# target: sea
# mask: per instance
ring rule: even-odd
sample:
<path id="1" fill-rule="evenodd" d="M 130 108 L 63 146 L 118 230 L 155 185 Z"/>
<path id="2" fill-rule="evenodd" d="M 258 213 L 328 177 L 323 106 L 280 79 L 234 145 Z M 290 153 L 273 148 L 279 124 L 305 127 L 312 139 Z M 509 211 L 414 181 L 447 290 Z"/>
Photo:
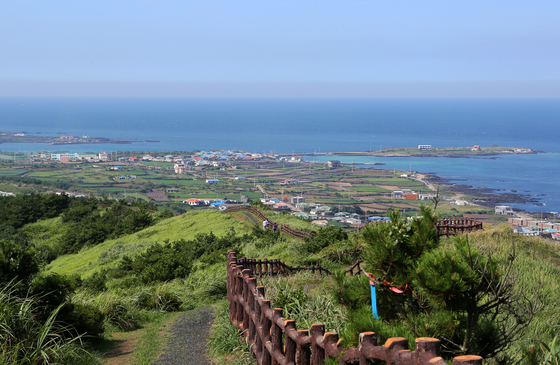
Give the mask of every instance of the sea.
<path id="1" fill-rule="evenodd" d="M 507 204 L 531 212 L 560 212 L 560 99 L 389 99 L 233 98 L 0 98 L 0 131 L 53 136 L 63 135 L 100 137 L 133 140 L 133 144 L 52 145 L 31 143 L 21 144 L 0 144 L 1 152 L 26 152 L 55 151 L 84 152 L 149 151 L 238 150 L 263 153 L 288 153 L 292 154 L 316 152 L 373 151 L 390 147 L 414 147 L 423 143 L 437 147 L 497 146 L 530 148 L 544 153 L 463 158 L 411 157 L 373 157 L 307 156 L 308 160 L 323 162 L 333 159 L 355 163 L 360 167 L 433 173 L 452 182 L 504 192 L 512 192 L 536 199 L 535 203 Z M 359 165 L 359 163 L 383 162 L 383 166 Z M 152 139 L 159 142 L 139 142 Z"/>

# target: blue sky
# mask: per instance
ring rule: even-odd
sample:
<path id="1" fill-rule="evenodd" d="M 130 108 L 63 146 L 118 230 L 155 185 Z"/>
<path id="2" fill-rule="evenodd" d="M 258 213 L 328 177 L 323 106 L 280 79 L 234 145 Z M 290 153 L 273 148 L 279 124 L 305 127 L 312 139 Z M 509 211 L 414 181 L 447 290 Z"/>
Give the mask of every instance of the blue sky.
<path id="1" fill-rule="evenodd" d="M 292 1 L 288 0 L 232 1 L 128 1 L 124 0 L 34 1 L 2 0 L 0 6 L 0 96 L 303 96 L 384 97 L 560 97 L 560 1 L 553 1 L 388 1 Z"/>

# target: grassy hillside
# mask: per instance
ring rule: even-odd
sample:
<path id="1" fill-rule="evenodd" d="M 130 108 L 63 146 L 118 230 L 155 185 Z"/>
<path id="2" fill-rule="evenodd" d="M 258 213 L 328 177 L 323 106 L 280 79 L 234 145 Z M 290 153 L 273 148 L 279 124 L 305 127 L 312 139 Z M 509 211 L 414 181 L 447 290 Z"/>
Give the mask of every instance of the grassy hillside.
<path id="1" fill-rule="evenodd" d="M 499 259 L 502 265 L 506 265 L 512 253 L 512 243 L 514 244 L 516 257 L 513 268 L 519 273 L 518 291 L 529 296 L 539 293 L 540 309 L 529 326 L 524 332 L 523 339 L 513 346 L 513 350 L 519 352 L 523 346 L 528 347 L 528 343 L 535 343 L 539 341 L 550 342 L 557 331 L 560 324 L 560 303 L 557 298 L 560 288 L 560 247 L 558 243 L 535 237 L 526 237 L 518 235 L 513 235 L 510 227 L 504 224 L 483 232 L 474 233 L 469 236 L 471 244 L 483 252 L 490 254 Z"/>
<path id="2" fill-rule="evenodd" d="M 84 249 L 77 254 L 61 256 L 47 266 L 47 270 L 61 274 L 79 273 L 82 278 L 89 276 L 95 272 L 113 266 L 123 255 L 133 255 L 143 251 L 149 246 L 156 242 L 162 243 L 166 240 L 173 241 L 181 239 L 189 240 L 194 238 L 197 234 L 213 232 L 216 236 L 221 236 L 233 228 L 238 235 L 249 232 L 250 228 L 245 224 L 229 215 L 210 210 L 196 211 L 163 220 L 153 226 L 136 233 L 115 239 L 106 241 L 96 246 Z M 42 221 L 30 226 L 30 230 L 34 227 L 40 228 L 51 227 L 53 233 L 57 231 L 56 219 L 49 221 Z"/>
<path id="3" fill-rule="evenodd" d="M 211 233 L 217 237 L 244 237 L 243 242 L 231 243 L 242 257 L 280 259 L 291 265 L 321 265 L 332 270 L 344 269 L 363 256 L 368 245 L 360 233 L 343 234 L 332 228 L 319 234 L 317 239 L 305 242 L 282 234 L 254 229 L 253 219 L 243 212 L 230 214 L 208 209 L 191 211 L 182 215 L 160 220 L 152 226 L 135 233 L 87 247 L 75 254 L 60 256 L 46 267 L 46 272 L 67 275 L 78 274 L 85 283 L 71 296 L 70 301 L 76 305 L 95 307 L 106 315 L 106 339 L 119 338 L 119 333 L 153 327 L 154 334 L 158 331 L 157 323 L 167 318 L 161 313 L 190 310 L 200 306 L 223 301 L 225 295 L 226 275 L 225 250 L 223 243 L 216 251 L 211 247 L 194 257 L 186 275 L 163 281 L 141 282 L 140 274 L 116 274 L 125 256 L 136 259 L 140 254 L 153 249 L 155 243 L 171 248 L 175 241 L 184 240 L 187 244 L 204 248 L 199 237 Z M 531 324 L 522 334 L 522 338 L 510 347 L 511 355 L 520 357 L 529 344 L 550 343 L 555 334 L 550 332 L 560 325 L 560 304 L 557 300 L 560 283 L 560 246 L 554 242 L 514 235 L 508 225 L 502 225 L 468 235 L 470 244 L 486 255 L 492 255 L 503 266 L 508 264 L 514 246 L 516 255 L 514 270 L 519 273 L 517 290 L 530 296 L 538 292 L 542 307 Z M 284 312 L 296 319 L 299 327 L 317 321 L 328 321 L 327 328 L 343 334 L 355 330 L 348 328 L 349 314 L 333 300 L 332 294 L 336 285 L 332 279 L 304 273 L 291 278 L 267 278 L 263 280 L 268 298 L 278 306 L 292 305 L 292 310 Z M 36 247 L 54 246 L 67 229 L 57 217 L 29 224 L 22 228 Z M 291 216 L 262 211 L 273 221 L 302 230 L 320 230 L 309 222 Z M 104 288 L 96 289 L 97 279 L 102 279 Z M 389 335 L 409 336 L 400 330 Z M 451 241 L 442 240 L 442 246 L 450 245 Z M 316 316 L 328 312 L 328 316 Z"/>

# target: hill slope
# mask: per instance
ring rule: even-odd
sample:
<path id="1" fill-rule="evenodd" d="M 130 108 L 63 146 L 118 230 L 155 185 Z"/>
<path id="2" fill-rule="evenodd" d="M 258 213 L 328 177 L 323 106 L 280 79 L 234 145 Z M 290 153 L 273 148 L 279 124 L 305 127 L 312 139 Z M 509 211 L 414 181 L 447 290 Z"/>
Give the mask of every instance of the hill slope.
<path id="1" fill-rule="evenodd" d="M 154 225 L 136 233 L 115 239 L 106 241 L 94 247 L 86 248 L 75 254 L 61 256 L 48 265 L 47 270 L 61 274 L 69 274 L 78 273 L 82 278 L 102 269 L 110 267 L 116 263 L 122 256 L 143 252 L 147 247 L 156 242 L 164 243 L 166 240 L 173 241 L 181 239 L 189 240 L 194 238 L 197 234 L 213 232 L 217 236 L 221 236 L 232 229 L 239 235 L 250 232 L 250 228 L 245 224 L 227 214 L 210 210 L 196 211 L 163 220 Z"/>

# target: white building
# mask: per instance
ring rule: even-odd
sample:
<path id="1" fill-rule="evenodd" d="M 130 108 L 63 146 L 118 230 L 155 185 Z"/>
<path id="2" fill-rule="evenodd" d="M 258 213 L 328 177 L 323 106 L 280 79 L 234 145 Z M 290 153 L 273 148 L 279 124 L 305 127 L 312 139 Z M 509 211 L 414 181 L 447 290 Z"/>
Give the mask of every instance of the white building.
<path id="1" fill-rule="evenodd" d="M 64 158 L 68 158 L 69 162 L 70 161 L 78 159 L 78 154 L 76 153 L 60 153 L 58 154 L 51 154 L 51 160 L 63 160 Z"/>
<path id="2" fill-rule="evenodd" d="M 175 173 L 179 174 L 183 174 L 187 173 L 188 169 L 188 167 L 184 164 L 178 164 L 178 163 L 174 165 L 174 167 Z"/>
<path id="3" fill-rule="evenodd" d="M 299 197 L 299 196 L 297 197 L 291 197 L 290 199 L 290 203 L 293 204 L 305 203 L 305 198 L 303 197 Z"/>
<path id="4" fill-rule="evenodd" d="M 511 206 L 495 206 L 495 214 L 503 215 L 512 216 L 515 214 Z"/>

